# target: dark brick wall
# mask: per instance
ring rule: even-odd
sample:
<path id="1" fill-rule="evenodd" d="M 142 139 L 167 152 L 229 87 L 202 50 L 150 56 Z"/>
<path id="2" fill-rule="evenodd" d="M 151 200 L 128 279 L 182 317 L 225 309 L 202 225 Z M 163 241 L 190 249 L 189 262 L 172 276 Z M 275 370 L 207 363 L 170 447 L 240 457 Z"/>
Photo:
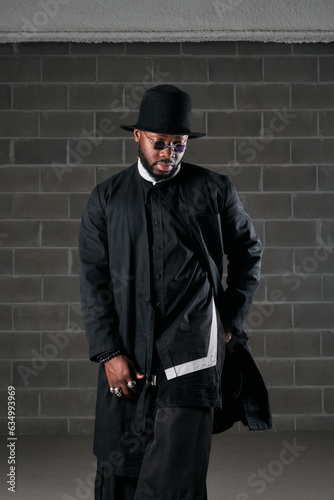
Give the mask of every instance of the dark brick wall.
<path id="1" fill-rule="evenodd" d="M 1 396 L 5 401 L 7 385 L 12 384 L 17 388 L 18 433 L 88 433 L 92 431 L 97 366 L 87 360 L 87 349 L 79 308 L 77 239 L 82 209 L 93 186 L 133 162 L 136 157 L 136 147 L 130 135 L 119 128 L 119 123 L 133 123 L 144 89 L 159 82 L 171 82 L 192 94 L 194 108 L 193 129 L 206 131 L 209 137 L 191 142 L 186 159 L 230 175 L 261 237 L 265 247 L 262 281 L 246 325 L 256 357 L 270 388 L 275 428 L 279 430 L 334 430 L 334 309 L 333 305 L 334 287 L 334 44 L 208 43 L 61 44 L 41 43 L 0 46 L 0 260 Z M 5 402 L 2 407 L 2 430 L 6 433 Z"/>

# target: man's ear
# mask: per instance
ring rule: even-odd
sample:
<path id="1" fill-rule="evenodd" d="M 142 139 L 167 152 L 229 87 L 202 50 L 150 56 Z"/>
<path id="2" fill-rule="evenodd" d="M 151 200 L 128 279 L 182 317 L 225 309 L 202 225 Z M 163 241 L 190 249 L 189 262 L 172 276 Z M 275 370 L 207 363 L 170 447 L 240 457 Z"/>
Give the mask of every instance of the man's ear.
<path id="1" fill-rule="evenodd" d="M 140 140 L 141 131 L 136 129 L 134 131 L 134 136 L 135 142 L 139 142 Z"/>

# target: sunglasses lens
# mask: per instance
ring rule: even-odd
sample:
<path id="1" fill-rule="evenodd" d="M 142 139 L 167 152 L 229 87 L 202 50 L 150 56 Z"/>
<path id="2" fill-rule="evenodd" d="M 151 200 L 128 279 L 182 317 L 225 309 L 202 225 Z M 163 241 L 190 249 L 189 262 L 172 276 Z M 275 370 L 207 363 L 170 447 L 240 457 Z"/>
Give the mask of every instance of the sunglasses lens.
<path id="1" fill-rule="evenodd" d="M 184 144 L 179 143 L 174 145 L 174 151 L 177 153 L 182 153 L 185 149 L 186 145 Z"/>
<path id="2" fill-rule="evenodd" d="M 163 141 L 159 140 L 154 143 L 154 149 L 158 150 L 162 150 L 166 148 L 166 143 Z"/>

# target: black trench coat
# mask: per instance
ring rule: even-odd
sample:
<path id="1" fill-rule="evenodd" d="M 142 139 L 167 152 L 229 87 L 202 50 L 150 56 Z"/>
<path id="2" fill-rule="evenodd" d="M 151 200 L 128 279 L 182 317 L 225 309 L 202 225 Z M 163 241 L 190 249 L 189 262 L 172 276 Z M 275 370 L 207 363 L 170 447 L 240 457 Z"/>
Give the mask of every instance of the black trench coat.
<path id="1" fill-rule="evenodd" d="M 154 336 L 154 309 L 151 302 L 149 247 L 144 201 L 137 163 L 95 187 L 83 215 L 79 240 L 81 296 L 83 316 L 89 345 L 89 356 L 94 362 L 97 355 L 120 348 L 134 361 L 141 372 L 147 374 L 147 380 L 138 403 L 111 397 L 104 367 L 100 365 L 97 394 L 94 445 L 94 452 L 99 462 L 104 464 L 115 475 L 138 476 L 146 444 L 146 436 L 142 432 L 150 401 L 150 375 Z M 228 177 L 194 165 L 183 163 L 178 178 L 180 185 L 180 204 L 178 212 L 189 229 L 198 257 L 207 271 L 214 290 L 215 303 L 222 321 L 234 325 L 236 332 L 226 350 L 226 361 L 222 372 L 225 346 L 220 342 L 219 362 L 213 375 L 209 370 L 202 370 L 195 375 L 211 394 L 222 393 L 223 410 L 216 409 L 214 432 L 219 432 L 232 426 L 234 422 L 240 420 L 251 429 L 266 429 L 271 427 L 271 421 L 267 391 L 260 373 L 252 357 L 247 337 L 241 329 L 258 285 L 262 246 L 245 211 Z M 192 378 L 182 376 L 173 381 L 176 392 L 191 395 Z M 227 287 L 224 292 L 222 284 L 224 254 L 228 255 L 228 270 Z M 204 404 L 220 407 L 220 401 L 207 399 Z M 187 390 L 182 392 L 186 378 Z M 150 426 L 150 420 L 146 420 L 146 427 Z M 181 403 L 191 404 L 189 400 Z"/>

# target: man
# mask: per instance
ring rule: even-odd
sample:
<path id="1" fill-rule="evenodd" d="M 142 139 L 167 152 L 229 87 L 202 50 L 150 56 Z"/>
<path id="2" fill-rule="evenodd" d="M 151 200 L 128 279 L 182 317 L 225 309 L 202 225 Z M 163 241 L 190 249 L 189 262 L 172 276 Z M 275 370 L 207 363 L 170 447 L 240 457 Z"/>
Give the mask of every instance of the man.
<path id="1" fill-rule="evenodd" d="M 143 97 L 137 123 L 132 126 L 122 125 L 123 129 L 133 132 L 139 153 L 138 161 L 130 167 L 97 186 L 93 191 L 83 215 L 80 238 L 82 308 L 92 361 L 100 362 L 96 409 L 94 451 L 98 462 L 95 490 L 95 500 L 206 500 L 206 479 L 212 432 L 223 430 L 240 419 L 252 429 L 269 428 L 271 424 L 265 386 L 248 350 L 242 326 L 258 285 L 261 254 L 261 244 L 228 178 L 197 166 L 182 162 L 189 139 L 205 136 L 190 130 L 191 96 L 171 85 L 160 85 L 147 90 Z M 224 252 L 228 260 L 227 287 L 225 292 L 221 285 Z M 231 352 L 226 357 L 223 374 L 225 347 L 233 335 Z M 247 383 L 240 388 L 240 373 L 247 368 Z M 235 372 L 232 379 L 225 368 L 230 366 Z M 256 385 L 256 393 L 249 388 L 251 379 Z M 232 405 L 225 404 L 230 393 Z"/>

